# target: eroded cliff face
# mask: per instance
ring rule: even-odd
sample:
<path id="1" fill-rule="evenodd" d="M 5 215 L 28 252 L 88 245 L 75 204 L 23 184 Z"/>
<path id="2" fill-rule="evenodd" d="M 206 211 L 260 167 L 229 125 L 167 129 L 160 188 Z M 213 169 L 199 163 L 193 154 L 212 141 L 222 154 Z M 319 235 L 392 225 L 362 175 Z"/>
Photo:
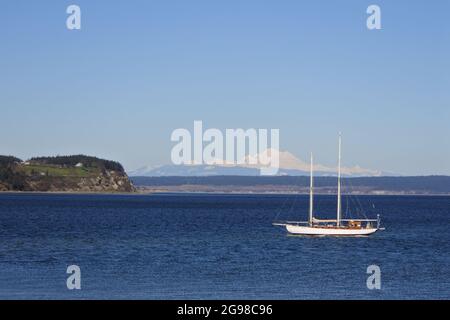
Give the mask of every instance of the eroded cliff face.
<path id="1" fill-rule="evenodd" d="M 38 191 L 45 192 L 43 191 L 58 192 L 135 192 L 136 190 L 132 183 L 130 181 L 125 173 L 113 171 L 106 171 L 95 176 L 83 177 L 67 177 L 63 176 L 59 177 L 50 176 L 34 177 L 30 177 L 26 179 L 28 187 L 26 187 L 27 191 Z"/>

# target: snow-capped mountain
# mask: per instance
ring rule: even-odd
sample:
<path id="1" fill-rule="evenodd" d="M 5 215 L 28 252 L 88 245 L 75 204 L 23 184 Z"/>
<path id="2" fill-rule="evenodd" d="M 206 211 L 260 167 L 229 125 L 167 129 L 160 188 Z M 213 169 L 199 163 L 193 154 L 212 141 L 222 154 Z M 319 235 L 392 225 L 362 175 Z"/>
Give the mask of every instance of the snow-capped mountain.
<path id="1" fill-rule="evenodd" d="M 201 176 L 224 175 L 234 175 L 255 176 L 260 175 L 260 171 L 261 165 L 250 163 L 259 163 L 258 159 L 271 156 L 278 150 L 268 149 L 260 154 L 246 157 L 243 165 L 220 165 L 216 164 L 208 165 L 173 165 L 147 166 L 127 172 L 129 176 Z M 279 151 L 279 168 L 278 175 L 309 175 L 310 164 L 296 157 L 288 151 Z M 378 170 L 365 169 L 357 165 L 350 167 L 341 167 L 341 171 L 344 176 L 373 176 L 392 175 Z M 320 176 L 331 176 L 336 175 L 336 167 L 329 167 L 319 164 L 314 164 L 315 175 Z"/>
<path id="2" fill-rule="evenodd" d="M 268 149 L 263 152 L 253 157 L 247 157 L 245 162 L 250 164 L 252 159 L 255 163 L 258 159 L 270 157 L 278 152 L 279 161 L 279 165 L 280 169 L 286 170 L 290 170 L 306 172 L 309 174 L 310 167 L 310 163 L 302 160 L 296 157 L 289 152 L 285 151 L 279 151 L 272 149 Z M 377 170 L 366 169 L 357 165 L 352 167 L 341 167 L 341 174 L 349 176 L 378 176 L 382 175 L 382 172 Z M 315 173 L 319 175 L 335 175 L 338 167 L 329 167 L 319 164 L 314 164 L 313 167 Z"/>

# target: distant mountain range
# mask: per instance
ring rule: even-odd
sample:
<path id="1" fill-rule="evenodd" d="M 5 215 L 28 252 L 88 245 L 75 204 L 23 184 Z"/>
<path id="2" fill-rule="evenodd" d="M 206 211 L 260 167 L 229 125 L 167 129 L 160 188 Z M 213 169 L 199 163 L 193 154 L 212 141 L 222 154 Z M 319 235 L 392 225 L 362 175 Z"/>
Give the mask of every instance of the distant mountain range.
<path id="1" fill-rule="evenodd" d="M 218 165 L 214 164 L 208 165 L 173 165 L 147 166 L 134 170 L 128 171 L 128 176 L 143 176 L 152 177 L 175 176 L 259 176 L 261 166 L 249 164 L 252 157 L 247 156 L 244 165 Z M 279 170 L 278 175 L 299 176 L 309 175 L 310 164 L 296 157 L 288 151 L 279 151 Z M 393 176 L 393 173 L 363 168 L 359 166 L 341 167 L 342 176 L 352 177 L 369 176 L 369 177 L 382 176 Z M 333 167 L 329 167 L 319 164 L 314 164 L 314 174 L 317 176 L 335 176 L 337 168 Z M 276 151 L 269 149 L 254 157 L 269 156 Z"/>

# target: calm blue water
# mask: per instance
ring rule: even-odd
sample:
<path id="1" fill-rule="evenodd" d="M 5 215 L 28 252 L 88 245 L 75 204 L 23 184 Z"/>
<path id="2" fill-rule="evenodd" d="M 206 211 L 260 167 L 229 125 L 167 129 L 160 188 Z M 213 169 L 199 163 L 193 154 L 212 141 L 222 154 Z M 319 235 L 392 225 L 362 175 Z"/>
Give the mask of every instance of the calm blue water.
<path id="1" fill-rule="evenodd" d="M 0 298 L 53 298 L 198 299 L 290 299 L 331 298 L 382 299 L 450 298 L 450 197 L 419 197 L 393 196 L 359 197 L 362 206 L 372 214 L 381 212 L 386 230 L 368 238 L 314 238 L 287 236 L 284 230 L 270 225 L 275 218 L 282 219 L 304 218 L 307 214 L 308 198 L 303 196 L 193 195 L 161 195 L 139 196 L 105 195 L 58 195 L 0 194 Z M 66 267 L 72 263 L 81 267 L 82 289 L 70 291 L 66 289 Z M 382 290 L 368 290 L 366 286 L 366 267 L 372 264 L 381 266 Z M 333 213 L 335 209 L 335 197 L 317 196 L 318 210 Z"/>

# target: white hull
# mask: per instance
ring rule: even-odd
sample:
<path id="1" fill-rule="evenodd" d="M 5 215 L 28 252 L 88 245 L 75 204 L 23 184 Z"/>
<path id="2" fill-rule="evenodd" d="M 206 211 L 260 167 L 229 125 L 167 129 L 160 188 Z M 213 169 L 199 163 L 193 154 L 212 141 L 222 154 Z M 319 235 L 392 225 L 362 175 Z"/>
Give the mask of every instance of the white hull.
<path id="1" fill-rule="evenodd" d="M 286 228 L 289 233 L 299 235 L 332 236 L 350 236 L 369 235 L 374 233 L 379 229 L 375 228 L 370 228 L 352 229 L 348 228 L 326 227 L 314 227 L 293 225 L 287 224 Z"/>

